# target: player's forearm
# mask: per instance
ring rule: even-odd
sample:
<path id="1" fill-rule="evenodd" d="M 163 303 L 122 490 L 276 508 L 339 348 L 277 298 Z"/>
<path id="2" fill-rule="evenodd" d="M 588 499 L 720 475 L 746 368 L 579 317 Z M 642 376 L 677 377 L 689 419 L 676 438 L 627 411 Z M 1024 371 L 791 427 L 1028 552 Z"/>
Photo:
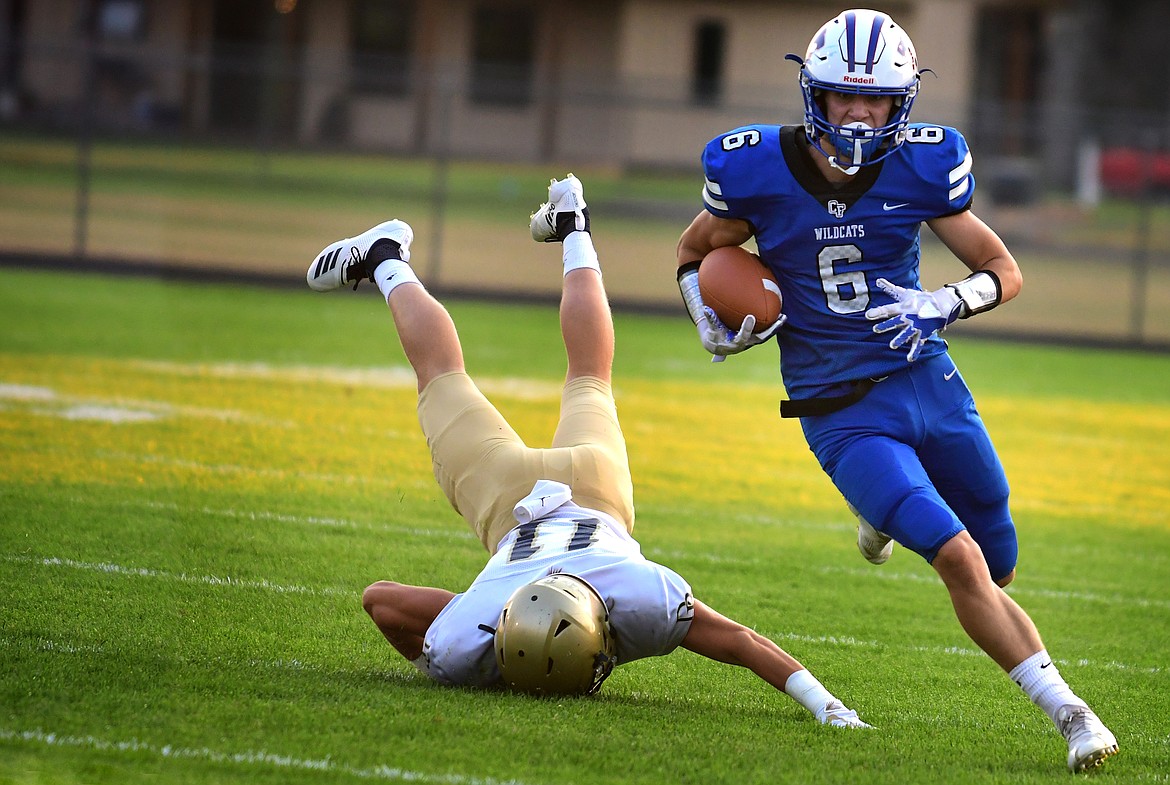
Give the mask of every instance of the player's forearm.
<path id="1" fill-rule="evenodd" d="M 702 235 L 697 226 L 699 220 L 697 217 L 680 237 L 676 249 L 676 264 L 681 267 L 686 264 L 702 260 L 711 249 L 710 240 Z"/>
<path id="2" fill-rule="evenodd" d="M 784 691 L 787 680 L 795 672 L 804 668 L 799 662 L 772 641 L 747 627 L 724 616 L 695 600 L 695 614 L 688 632 L 682 643 L 683 647 L 716 661 L 747 668 L 780 691 Z"/>
<path id="3" fill-rule="evenodd" d="M 995 255 L 979 266 L 978 271 L 987 271 L 995 274 L 998 279 L 1000 288 L 1000 303 L 1007 302 L 1018 295 L 1022 287 L 1022 274 L 1013 256 L 1004 248 L 1003 253 Z"/>
<path id="4" fill-rule="evenodd" d="M 996 305 L 1009 301 L 1019 294 L 1022 286 L 1022 276 L 1016 260 L 997 233 L 970 211 L 964 212 L 927 222 L 931 229 L 956 257 L 974 273 L 985 272 L 995 276 L 997 289 Z"/>

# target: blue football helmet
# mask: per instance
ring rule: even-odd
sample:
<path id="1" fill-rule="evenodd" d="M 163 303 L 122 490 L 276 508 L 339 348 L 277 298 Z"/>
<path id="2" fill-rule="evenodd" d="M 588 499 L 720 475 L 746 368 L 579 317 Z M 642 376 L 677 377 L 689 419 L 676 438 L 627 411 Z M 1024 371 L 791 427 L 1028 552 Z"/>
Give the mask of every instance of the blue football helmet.
<path id="1" fill-rule="evenodd" d="M 892 153 L 905 139 L 911 108 L 920 85 L 920 73 L 914 46 L 908 35 L 886 13 L 865 9 L 846 10 L 825 24 L 813 37 L 803 59 L 791 54 L 787 57 L 801 64 L 800 83 L 803 95 L 805 128 L 810 142 L 836 167 L 853 175 L 860 166 L 876 163 Z M 890 118 L 885 125 L 874 129 L 858 122 L 843 126 L 828 122 L 820 101 L 821 91 L 890 96 L 895 100 Z M 827 152 L 821 144 L 826 138 L 836 153 Z"/>

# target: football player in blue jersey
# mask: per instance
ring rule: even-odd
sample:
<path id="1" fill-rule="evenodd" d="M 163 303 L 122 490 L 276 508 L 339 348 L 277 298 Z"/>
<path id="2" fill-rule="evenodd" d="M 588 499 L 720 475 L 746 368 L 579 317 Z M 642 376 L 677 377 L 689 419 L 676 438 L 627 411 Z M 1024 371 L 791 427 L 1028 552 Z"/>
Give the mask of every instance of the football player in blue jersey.
<path id="1" fill-rule="evenodd" d="M 858 546 L 869 562 L 884 563 L 895 541 L 925 558 L 941 576 L 963 629 L 1052 719 L 1069 743 L 1068 765 L 1076 772 L 1094 767 L 1117 751 L 1116 738 L 1058 674 L 1030 617 L 1002 589 L 1015 575 L 1017 544 L 1004 471 L 971 396 L 939 333 L 954 321 L 984 313 L 1019 294 L 1022 280 L 1017 263 L 998 235 L 972 212 L 972 159 L 963 135 L 953 128 L 909 121 L 921 74 L 911 39 L 887 14 L 861 9 L 844 11 L 815 33 L 803 59 L 795 55 L 805 110 L 802 126 L 748 125 L 717 136 L 703 149 L 704 208 L 680 237 L 677 249 L 679 287 L 703 345 L 718 360 L 775 338 L 779 346 L 781 374 L 790 399 L 782 402 L 781 416 L 799 418 L 810 448 L 858 518 Z M 740 245 L 752 238 L 783 292 L 784 314 L 772 325 L 757 325 L 750 315 L 738 331 L 728 330 L 702 301 L 697 272 L 703 258 L 715 247 Z M 923 222 L 971 272 L 966 278 L 931 291 L 921 288 L 919 230 Z"/>
<path id="2" fill-rule="evenodd" d="M 594 693 L 614 667 L 645 657 L 665 655 L 680 646 L 715 660 L 745 667 L 795 700 L 826 726 L 869 728 L 799 662 L 772 641 L 693 598 L 688 582 L 669 568 L 646 559 L 633 535 L 633 490 L 626 449 L 611 388 L 614 331 L 581 183 L 571 175 L 550 185 L 549 200 L 530 218 L 533 240 L 561 243 L 562 276 L 561 323 L 568 363 L 559 421 L 551 448 L 528 447 L 465 373 L 460 337 L 447 311 L 423 286 L 409 264 L 412 227 L 396 219 L 324 248 L 307 270 L 307 284 L 316 291 L 329 291 L 369 277 L 384 295 L 407 358 L 417 376 L 419 421 L 431 454 L 435 477 L 454 509 L 463 516 L 490 556 L 482 571 L 464 592 L 382 580 L 367 587 L 362 605 L 388 642 L 423 673 L 441 684 L 481 687 L 507 686 L 532 693 L 576 695 Z"/>

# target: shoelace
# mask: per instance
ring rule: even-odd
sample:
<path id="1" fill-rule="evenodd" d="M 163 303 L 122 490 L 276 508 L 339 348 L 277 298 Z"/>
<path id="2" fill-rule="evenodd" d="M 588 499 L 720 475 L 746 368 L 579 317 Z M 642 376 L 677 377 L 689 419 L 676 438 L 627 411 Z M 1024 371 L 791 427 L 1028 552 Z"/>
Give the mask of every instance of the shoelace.
<path id="1" fill-rule="evenodd" d="M 1073 736 L 1082 733 L 1088 733 L 1088 711 L 1082 708 L 1078 708 L 1071 711 L 1061 724 L 1061 730 L 1062 734 L 1067 740 L 1071 741 Z"/>

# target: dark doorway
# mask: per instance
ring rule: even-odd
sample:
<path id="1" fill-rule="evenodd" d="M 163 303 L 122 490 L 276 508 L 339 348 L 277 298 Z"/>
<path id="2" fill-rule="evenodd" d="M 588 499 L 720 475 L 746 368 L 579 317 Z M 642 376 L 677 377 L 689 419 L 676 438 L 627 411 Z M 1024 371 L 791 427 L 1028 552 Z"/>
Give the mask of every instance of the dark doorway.
<path id="1" fill-rule="evenodd" d="M 692 65 L 691 93 L 693 102 L 703 105 L 717 105 L 720 101 L 723 93 L 724 67 L 726 56 L 726 27 L 721 21 L 705 21 L 696 26 L 694 34 L 694 51 Z"/>
<path id="2" fill-rule="evenodd" d="M 295 2 L 265 2 L 261 0 L 215 0 L 214 9 L 210 95 L 211 131 L 232 134 L 257 134 L 273 140 L 291 136 L 295 130 L 296 111 L 300 93 L 299 60 L 302 52 L 299 21 L 304 11 L 297 11 Z"/>
<path id="3" fill-rule="evenodd" d="M 26 0 L 0 0 L 0 10 L 5 18 L 0 19 L 0 90 L 15 90 L 20 82 L 23 53 L 21 44 L 25 39 L 24 27 L 26 15 Z"/>

